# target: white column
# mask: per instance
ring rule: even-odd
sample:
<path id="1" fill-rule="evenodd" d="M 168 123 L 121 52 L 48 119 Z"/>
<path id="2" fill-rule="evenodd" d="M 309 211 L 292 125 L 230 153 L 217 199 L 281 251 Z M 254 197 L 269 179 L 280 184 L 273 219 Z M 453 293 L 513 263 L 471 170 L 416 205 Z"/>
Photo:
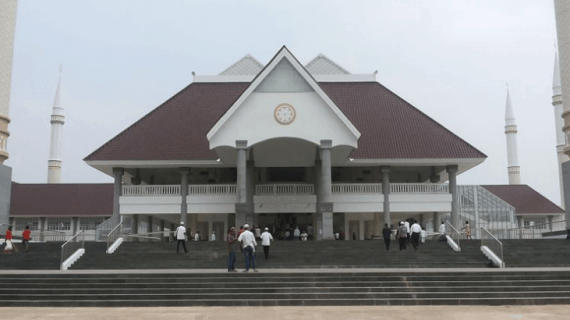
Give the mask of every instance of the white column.
<path id="1" fill-rule="evenodd" d="M 520 167 L 518 163 L 517 128 L 514 112 L 511 101 L 509 91 L 507 90 L 506 112 L 505 119 L 505 130 L 507 145 L 508 167 L 508 174 L 509 184 L 520 184 Z"/>
<path id="2" fill-rule="evenodd" d="M 61 76 L 61 67 L 60 69 L 60 75 L 57 87 L 52 111 L 51 122 L 50 156 L 48 162 L 48 184 L 56 183 L 60 183 L 61 170 L 62 164 L 61 152 L 63 136 L 62 137 L 63 126 L 65 122 L 64 110 L 61 104 L 60 98 Z"/>
<path id="3" fill-rule="evenodd" d="M 120 205 L 119 201 L 122 194 L 122 178 L 124 173 L 124 169 L 122 168 L 113 168 L 114 182 L 114 192 L 113 213 L 113 217 L 115 220 L 117 224 L 120 220 Z"/>
<path id="4" fill-rule="evenodd" d="M 236 140 L 237 164 L 237 200 L 235 208 L 236 216 L 236 226 L 243 225 L 246 223 L 248 209 L 247 200 L 247 141 L 243 140 Z"/>

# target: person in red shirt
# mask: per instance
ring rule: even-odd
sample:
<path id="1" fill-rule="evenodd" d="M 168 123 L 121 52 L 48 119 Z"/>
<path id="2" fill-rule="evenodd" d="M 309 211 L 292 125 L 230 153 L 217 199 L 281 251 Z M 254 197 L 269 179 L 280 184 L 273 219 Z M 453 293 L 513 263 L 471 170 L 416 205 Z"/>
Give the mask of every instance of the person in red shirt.
<path id="1" fill-rule="evenodd" d="M 31 232 L 29 228 L 29 226 L 26 226 L 24 231 L 22 233 L 23 241 L 22 241 L 25 247 L 25 251 L 27 251 L 29 248 L 29 242 L 31 239 Z"/>
<path id="2" fill-rule="evenodd" d="M 5 254 L 10 254 L 12 250 L 17 251 L 16 247 L 13 245 L 12 240 L 12 228 L 13 227 L 9 226 L 6 232 L 5 237 L 5 241 L 6 245 L 4 251 Z"/>

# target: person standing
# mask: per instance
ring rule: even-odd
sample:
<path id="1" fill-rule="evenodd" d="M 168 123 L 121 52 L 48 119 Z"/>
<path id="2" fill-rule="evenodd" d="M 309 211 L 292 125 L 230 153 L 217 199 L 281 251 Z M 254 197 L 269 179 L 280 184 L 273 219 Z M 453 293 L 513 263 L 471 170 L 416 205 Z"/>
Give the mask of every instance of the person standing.
<path id="1" fill-rule="evenodd" d="M 29 226 L 26 226 L 24 231 L 22 232 L 23 242 L 25 249 L 23 250 L 28 251 L 29 247 L 29 242 L 31 239 L 31 232 L 29 228 Z"/>
<path id="2" fill-rule="evenodd" d="M 300 231 L 298 226 L 297 225 L 294 231 L 294 240 L 296 241 L 300 240 Z"/>
<path id="3" fill-rule="evenodd" d="M 179 253 L 180 244 L 182 244 L 183 247 L 186 254 L 188 252 L 186 246 L 185 247 L 186 228 L 184 227 L 184 223 L 185 222 L 181 221 L 179 226 L 176 230 L 175 233 L 177 241 L 177 253 Z"/>
<path id="4" fill-rule="evenodd" d="M 312 226 L 312 224 L 308 224 L 310 225 L 307 228 L 308 240 L 313 240 L 314 230 Z"/>
<path id="5" fill-rule="evenodd" d="M 238 241 L 242 243 L 245 262 L 245 268 L 244 272 L 249 272 L 250 264 L 254 271 L 257 272 L 255 265 L 255 261 L 256 255 L 255 250 L 255 246 L 257 246 L 257 242 L 255 241 L 255 237 L 253 233 L 249 229 L 249 225 L 245 223 L 244 228 L 244 232 L 239 235 Z"/>
<path id="6" fill-rule="evenodd" d="M 257 241 L 260 241 L 261 239 L 261 231 L 258 225 L 256 225 L 255 228 L 255 237 Z"/>
<path id="7" fill-rule="evenodd" d="M 415 252 L 416 250 L 417 252 L 419 245 L 419 241 L 421 230 L 421 228 L 419 224 L 414 220 L 412 225 L 410 228 L 412 239 L 411 241 Z"/>
<path id="8" fill-rule="evenodd" d="M 406 250 L 407 234 L 407 229 L 405 226 L 404 222 L 402 221 L 397 231 L 396 237 L 397 237 L 399 241 L 399 245 L 400 251 L 404 250 L 405 251 Z"/>
<path id="9" fill-rule="evenodd" d="M 392 231 L 386 223 L 382 231 L 384 242 L 386 247 L 386 251 L 389 251 L 389 249 L 391 238 Z"/>
<path id="10" fill-rule="evenodd" d="M 212 231 L 212 235 L 211 236 L 210 241 L 216 241 L 216 236 L 215 231 Z"/>
<path id="11" fill-rule="evenodd" d="M 196 231 L 195 237 L 194 240 L 196 241 L 200 241 L 200 236 L 199 231 Z"/>
<path id="12" fill-rule="evenodd" d="M 307 241 L 308 237 L 308 235 L 306 231 L 303 231 L 301 234 L 301 241 Z"/>
<path id="13" fill-rule="evenodd" d="M 274 240 L 271 234 L 269 233 L 268 228 L 265 228 L 265 231 L 261 234 L 261 238 L 262 244 L 264 250 L 265 260 L 268 260 L 269 254 L 270 242 Z"/>
<path id="14" fill-rule="evenodd" d="M 236 229 L 235 227 L 231 227 L 228 232 L 227 241 L 227 251 L 229 255 L 228 268 L 228 272 L 237 272 L 235 269 L 235 265 L 237 249 L 238 244 L 236 234 Z"/>

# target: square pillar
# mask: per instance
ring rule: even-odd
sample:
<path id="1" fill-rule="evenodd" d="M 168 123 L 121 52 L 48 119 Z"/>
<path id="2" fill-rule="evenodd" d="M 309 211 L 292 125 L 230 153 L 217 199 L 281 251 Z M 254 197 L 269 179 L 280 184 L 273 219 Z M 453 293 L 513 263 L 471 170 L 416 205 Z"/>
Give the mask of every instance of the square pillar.
<path id="1" fill-rule="evenodd" d="M 255 190 L 255 169 L 253 160 L 246 161 L 246 176 L 247 174 L 246 183 L 246 201 L 248 208 L 246 214 L 246 221 L 252 228 L 256 224 L 256 220 L 254 210 L 254 202 L 253 202 Z"/>
<path id="2" fill-rule="evenodd" d="M 389 198 L 390 190 L 390 184 L 389 175 L 392 169 L 388 166 L 383 166 L 385 167 L 381 167 L 382 179 L 382 191 L 384 199 L 383 208 L 383 210 L 384 224 L 388 224 L 390 227 L 391 223 L 390 204 Z"/>
<path id="3" fill-rule="evenodd" d="M 40 241 L 45 241 L 44 236 L 44 232 L 46 228 L 46 218 L 44 217 L 40 217 L 40 223 L 39 227 L 40 231 Z"/>
<path id="4" fill-rule="evenodd" d="M 78 231 L 79 227 L 79 218 L 77 217 L 72 217 L 72 235 L 76 235 Z"/>
<path id="5" fill-rule="evenodd" d="M 147 233 L 152 233 L 153 231 L 153 217 L 149 215 L 148 218 L 148 222 Z"/>
<path id="6" fill-rule="evenodd" d="M 439 228 L 441 220 L 440 222 L 439 220 L 439 213 L 437 212 L 433 212 L 433 232 L 439 232 Z"/>
<path id="7" fill-rule="evenodd" d="M 120 220 L 120 203 L 119 201 L 122 194 L 122 180 L 124 172 L 124 168 L 113 168 L 114 182 L 114 191 L 113 214 L 113 218 L 115 221 L 114 225 L 118 224 Z"/>
<path id="8" fill-rule="evenodd" d="M 185 223 L 183 224 L 188 225 L 188 216 L 187 212 L 188 208 L 187 206 L 188 186 L 188 176 L 190 172 L 190 168 L 182 168 L 180 169 L 181 179 L 181 210 L 180 221 Z"/>
<path id="9" fill-rule="evenodd" d="M 451 210 L 451 223 L 457 230 L 459 226 L 459 217 L 457 201 L 457 195 L 456 188 L 457 190 L 456 176 L 458 169 L 458 165 L 450 165 L 446 167 L 449 179 L 449 190 L 452 197 Z"/>
<path id="10" fill-rule="evenodd" d="M 332 140 L 321 140 L 320 152 L 321 164 L 321 174 L 320 178 L 321 186 L 322 201 L 319 209 L 322 215 L 322 240 L 334 240 L 333 227 L 333 213 L 332 192 L 331 152 L 332 146 Z"/>
<path id="11" fill-rule="evenodd" d="M 236 140 L 237 164 L 237 199 L 235 208 L 236 212 L 236 224 L 243 226 L 247 222 L 248 214 L 247 191 L 247 140 Z"/>
<path id="12" fill-rule="evenodd" d="M 315 185 L 316 203 L 316 212 L 313 216 L 314 236 L 314 240 L 322 240 L 322 222 L 321 205 L 323 201 L 322 196 L 321 178 L 322 170 L 322 160 L 315 160 L 314 174 L 315 178 L 315 182 L 314 187 Z M 319 156 L 317 151 L 317 157 Z"/>

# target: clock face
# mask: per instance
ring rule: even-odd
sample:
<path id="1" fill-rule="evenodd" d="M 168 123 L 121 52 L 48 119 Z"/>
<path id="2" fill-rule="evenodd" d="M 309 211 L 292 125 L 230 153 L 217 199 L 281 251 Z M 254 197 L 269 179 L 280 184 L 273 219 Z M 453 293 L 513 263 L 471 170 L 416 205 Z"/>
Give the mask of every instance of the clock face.
<path id="1" fill-rule="evenodd" d="M 274 116 L 276 121 L 281 124 L 286 125 L 290 124 L 295 120 L 296 114 L 295 110 L 292 105 L 286 104 L 279 104 L 275 109 Z"/>

